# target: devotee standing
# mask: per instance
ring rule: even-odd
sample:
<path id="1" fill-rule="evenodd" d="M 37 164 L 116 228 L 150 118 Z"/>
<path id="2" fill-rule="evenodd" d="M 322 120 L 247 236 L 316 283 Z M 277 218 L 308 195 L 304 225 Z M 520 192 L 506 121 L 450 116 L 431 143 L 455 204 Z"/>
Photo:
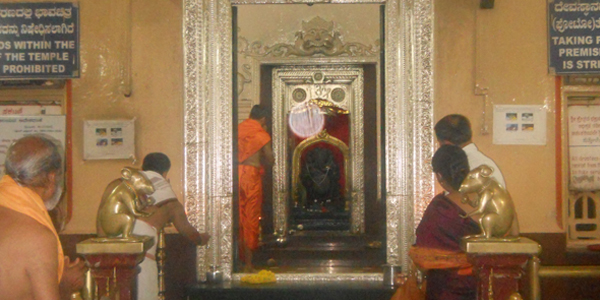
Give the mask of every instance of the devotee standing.
<path id="1" fill-rule="evenodd" d="M 436 123 L 434 129 L 437 139 L 440 145 L 449 144 L 461 147 L 465 152 L 468 158 L 472 170 L 482 165 L 489 165 L 493 170 L 491 177 L 495 179 L 502 187 L 507 188 L 502 174 L 499 168 L 493 160 L 478 150 L 477 146 L 472 141 L 472 131 L 470 122 L 465 116 L 458 114 L 452 114 L 446 116 Z"/>
<path id="2" fill-rule="evenodd" d="M 133 233 L 137 235 L 150 236 L 154 238 L 154 245 L 147 251 L 146 256 L 140 265 L 141 270 L 138 276 L 138 281 L 137 300 L 153 300 L 158 299 L 158 272 L 156 260 L 156 246 L 158 242 L 158 233 L 167 224 L 172 222 L 177 230 L 197 245 L 206 245 L 211 237 L 206 233 L 200 233 L 189 223 L 184 209 L 182 205 L 178 200 L 170 184 L 166 179 L 171 166 L 169 158 L 164 153 L 150 153 L 144 158 L 142 166 L 143 173 L 152 183 L 156 191 L 149 196 L 153 201 L 152 205 L 146 207 L 142 210 L 147 213 L 152 213 L 151 217 L 138 217 L 134 225 Z"/>
<path id="3" fill-rule="evenodd" d="M 64 256 L 57 232 L 53 225 L 47 210 L 53 209 L 58 203 L 62 195 L 63 179 L 63 169 L 61 152 L 57 144 L 48 137 L 40 135 L 30 135 L 18 140 L 8 148 L 5 163 L 5 175 L 0 181 L 0 299 L 42 299 L 47 300 L 70 299 L 71 294 L 83 287 L 86 268 L 83 261 L 78 259 L 71 263 L 68 257 Z"/>
<path id="4" fill-rule="evenodd" d="M 476 300 L 476 279 L 472 274 L 471 266 L 467 261 L 466 254 L 462 252 L 459 245 L 462 237 L 479 233 L 479 227 L 473 219 L 464 217 L 470 206 L 461 202 L 462 196 L 458 190 L 469 172 L 469 165 L 465 152 L 455 145 L 442 145 L 436 152 L 432 160 L 433 170 L 439 183 L 447 191 L 434 197 L 426 209 L 422 219 L 416 230 L 416 244 L 411 248 L 410 255 L 413 260 L 419 267 L 427 270 L 426 300 Z"/>
<path id="5" fill-rule="evenodd" d="M 268 110 L 256 104 L 251 110 L 250 117 L 242 122 L 238 126 L 238 139 L 239 203 L 239 235 L 240 255 L 245 264 L 245 271 L 249 272 L 253 271 L 252 260 L 252 253 L 258 248 L 259 226 L 262 210 L 263 193 L 262 188 L 262 175 L 264 172 L 261 162 L 261 158 L 267 165 L 272 165 L 274 161 L 270 135 L 266 131 L 267 118 L 269 114 Z"/>

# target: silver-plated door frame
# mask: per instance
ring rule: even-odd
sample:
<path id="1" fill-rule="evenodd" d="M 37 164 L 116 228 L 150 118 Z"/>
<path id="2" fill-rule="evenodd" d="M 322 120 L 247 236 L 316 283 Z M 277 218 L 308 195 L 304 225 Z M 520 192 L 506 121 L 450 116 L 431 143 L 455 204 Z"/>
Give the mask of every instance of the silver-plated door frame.
<path id="1" fill-rule="evenodd" d="M 211 266 L 218 267 L 226 280 L 239 278 L 233 271 L 233 204 L 232 97 L 232 5 L 254 4 L 333 3 L 340 4 L 385 3 L 385 96 L 382 100 L 385 104 L 385 162 L 386 174 L 385 189 L 387 228 L 387 263 L 409 269 L 408 249 L 413 241 L 415 225 L 419 220 L 426 205 L 433 195 L 433 176 L 429 163 L 433 150 L 433 0 L 183 0 L 184 78 L 184 186 L 185 204 L 189 219 L 197 229 L 208 232 L 213 236 L 207 248 L 197 247 L 197 275 L 202 280 Z M 278 275 L 278 280 L 382 280 L 381 273 L 373 274 L 322 274 Z"/>

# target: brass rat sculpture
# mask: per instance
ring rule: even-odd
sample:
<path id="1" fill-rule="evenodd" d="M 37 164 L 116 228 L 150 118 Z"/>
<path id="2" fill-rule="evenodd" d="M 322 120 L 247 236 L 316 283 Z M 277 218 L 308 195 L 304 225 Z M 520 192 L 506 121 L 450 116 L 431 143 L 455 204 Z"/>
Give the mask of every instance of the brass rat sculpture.
<path id="1" fill-rule="evenodd" d="M 106 188 L 102 197 L 97 216 L 97 232 L 99 237 L 106 237 L 109 239 L 120 239 L 126 241 L 137 241 L 136 236 L 132 235 L 133 228 L 136 217 L 148 217 L 152 214 L 141 212 L 140 209 L 144 206 L 149 204 L 150 198 L 145 196 L 152 194 L 155 190 L 150 180 L 145 177 L 141 172 L 134 168 L 126 167 L 121 170 L 121 178 L 112 181 Z"/>
<path id="2" fill-rule="evenodd" d="M 465 195 L 462 202 L 476 208 L 476 209 L 461 217 L 465 218 L 480 214 L 479 225 L 482 231 L 481 234 L 468 236 L 464 238 L 473 241 L 481 240 L 488 241 L 517 241 L 519 233 L 517 215 L 510 195 L 507 190 L 491 177 L 493 169 L 486 165 L 481 165 L 470 172 L 462 183 L 459 192 Z M 470 193 L 477 193 L 477 197 L 471 201 L 466 195 Z"/>

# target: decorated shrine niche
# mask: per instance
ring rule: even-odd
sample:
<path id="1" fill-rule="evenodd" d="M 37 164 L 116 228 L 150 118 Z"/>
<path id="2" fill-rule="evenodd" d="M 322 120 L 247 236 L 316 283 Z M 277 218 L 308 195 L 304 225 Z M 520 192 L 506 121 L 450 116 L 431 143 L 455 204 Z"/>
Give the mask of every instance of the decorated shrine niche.
<path id="1" fill-rule="evenodd" d="M 291 183 L 292 191 L 291 226 L 304 230 L 350 230 L 350 208 L 351 204 L 350 193 L 349 168 L 348 164 L 350 160 L 349 153 L 349 112 L 338 107 L 326 100 L 312 100 L 307 108 L 319 106 L 319 110 L 306 110 L 310 111 L 317 111 L 323 118 L 322 124 L 319 124 L 320 131 L 313 136 L 305 137 L 294 133 L 293 122 L 290 122 L 291 139 L 290 150 L 293 154 Z M 291 119 L 303 114 L 292 111 L 289 117 Z M 322 107 L 314 103 L 319 103 Z"/>

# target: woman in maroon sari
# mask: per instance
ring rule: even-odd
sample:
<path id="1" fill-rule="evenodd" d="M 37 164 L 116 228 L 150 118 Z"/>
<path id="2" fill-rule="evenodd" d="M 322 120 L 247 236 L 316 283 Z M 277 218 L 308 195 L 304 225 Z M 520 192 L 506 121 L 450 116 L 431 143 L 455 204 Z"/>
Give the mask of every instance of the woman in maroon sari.
<path id="1" fill-rule="evenodd" d="M 425 211 L 422 219 L 416 231 L 416 244 L 411 249 L 410 255 L 417 266 L 427 270 L 427 276 L 426 299 L 437 300 L 458 300 L 476 299 L 476 279 L 471 273 L 471 269 L 464 254 L 459 247 L 460 240 L 463 236 L 479 233 L 479 228 L 476 222 L 470 218 L 463 218 L 468 205 L 461 202 L 462 195 L 457 191 L 470 170 L 466 155 L 460 147 L 449 145 L 443 145 L 436 152 L 432 160 L 433 170 L 439 183 L 447 191 L 434 197 Z"/>

